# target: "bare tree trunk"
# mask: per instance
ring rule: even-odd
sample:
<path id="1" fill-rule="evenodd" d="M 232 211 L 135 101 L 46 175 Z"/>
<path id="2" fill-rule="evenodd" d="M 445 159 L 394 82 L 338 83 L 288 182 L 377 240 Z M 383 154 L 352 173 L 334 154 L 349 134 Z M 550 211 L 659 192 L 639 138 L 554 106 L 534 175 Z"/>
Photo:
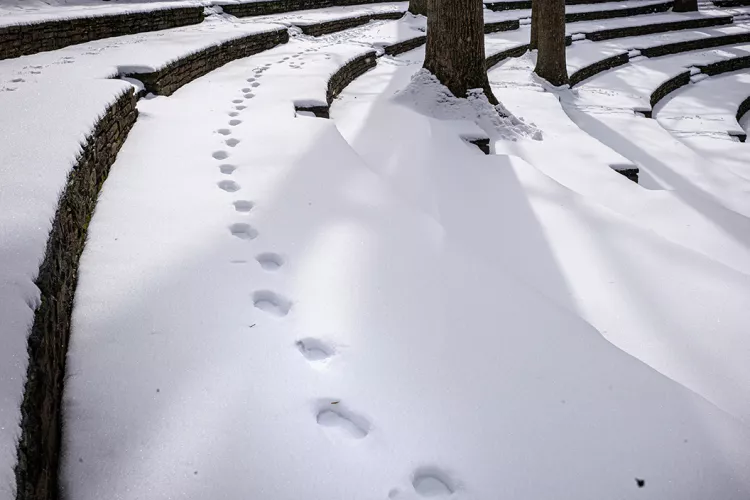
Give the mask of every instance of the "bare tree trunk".
<path id="1" fill-rule="evenodd" d="M 422 15 L 427 16 L 428 14 L 430 0 L 410 0 L 408 10 L 411 13 L 415 15 Z"/>
<path id="2" fill-rule="evenodd" d="M 540 6 L 539 4 L 541 0 L 532 0 L 531 24 L 530 33 L 530 49 L 537 49 L 538 47 L 539 16 Z"/>
<path id="3" fill-rule="evenodd" d="M 558 86 L 568 83 L 568 75 L 566 65 L 565 20 L 565 0 L 536 0 L 538 8 L 537 27 L 537 62 L 535 70 L 536 74 L 545 79 L 553 85 Z"/>
<path id="4" fill-rule="evenodd" d="M 432 3 L 428 19 L 426 53 L 424 68 L 431 72 L 457 97 L 466 97 L 469 89 L 483 89 L 490 103 L 498 104 L 489 86 L 485 58 L 483 4 L 482 0 L 436 0 Z"/>
<path id="5" fill-rule="evenodd" d="M 681 12 L 698 11 L 698 5 L 697 0 L 674 0 L 673 12 Z"/>

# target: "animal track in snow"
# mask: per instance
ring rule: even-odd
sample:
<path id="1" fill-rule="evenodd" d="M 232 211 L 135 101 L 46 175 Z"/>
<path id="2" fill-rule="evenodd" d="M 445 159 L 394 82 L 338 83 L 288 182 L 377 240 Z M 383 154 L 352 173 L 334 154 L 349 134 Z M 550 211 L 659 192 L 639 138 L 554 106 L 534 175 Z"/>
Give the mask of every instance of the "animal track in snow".
<path id="1" fill-rule="evenodd" d="M 242 188 L 239 184 L 232 180 L 222 180 L 217 183 L 218 187 L 223 190 L 227 192 L 235 192 Z"/>
<path id="2" fill-rule="evenodd" d="M 253 302 L 255 307 L 261 310 L 280 317 L 286 316 L 289 312 L 292 306 L 292 302 L 280 295 L 274 292 L 266 290 L 255 291 L 253 295 Z"/>
<path id="3" fill-rule="evenodd" d="M 229 112 L 228 115 L 231 117 L 235 117 L 239 115 L 239 113 L 235 111 L 231 111 L 233 112 Z"/>
<path id="4" fill-rule="evenodd" d="M 420 496 L 427 497 L 443 497 L 452 495 L 455 491 L 455 487 L 449 477 L 442 471 L 434 467 L 424 467 L 417 470 L 413 477 L 412 484 L 415 490 Z"/>
<path id="5" fill-rule="evenodd" d="M 223 164 L 219 166 L 221 173 L 226 174 L 228 175 L 233 173 L 236 169 L 237 167 L 233 165 L 229 164 Z"/>
<path id="6" fill-rule="evenodd" d="M 236 126 L 242 123 L 242 121 L 238 119 L 233 119 L 228 122 L 230 126 Z"/>
<path id="7" fill-rule="evenodd" d="M 246 93 L 248 94 L 244 94 L 244 96 L 246 99 L 250 99 L 254 97 L 254 94 L 250 93 Z"/>
<path id="8" fill-rule="evenodd" d="M 233 204 L 237 212 L 246 213 L 251 211 L 254 206 L 253 202 L 246 200 L 236 200 Z"/>
<path id="9" fill-rule="evenodd" d="M 242 92 L 246 93 L 251 91 L 251 88 L 250 87 L 246 87 L 241 89 Z"/>
<path id="10" fill-rule="evenodd" d="M 243 105 L 239 105 L 234 107 L 238 110 L 243 110 L 247 107 Z"/>
<path id="11" fill-rule="evenodd" d="M 250 240 L 255 239 L 258 235 L 258 231 L 248 224 L 246 223 L 233 223 L 229 228 L 231 233 L 236 237 L 241 239 Z"/>
<path id="12" fill-rule="evenodd" d="M 284 264 L 284 259 L 279 255 L 275 253 L 267 252 L 266 253 L 262 253 L 256 256 L 256 259 L 260 265 L 264 270 L 270 271 L 274 271 L 280 269 Z"/>
<path id="13" fill-rule="evenodd" d="M 332 357 L 335 353 L 335 350 L 318 339 L 312 338 L 306 338 L 297 341 L 295 345 L 307 360 L 316 362 L 321 361 L 325 361 Z"/>
<path id="14" fill-rule="evenodd" d="M 236 99 L 232 101 L 232 102 L 236 104 L 240 104 L 244 102 L 244 99 Z"/>
<path id="15" fill-rule="evenodd" d="M 217 160 L 222 160 L 228 158 L 229 154 L 225 151 L 216 151 L 212 153 L 212 157 Z"/>
<path id="16" fill-rule="evenodd" d="M 362 417 L 355 414 L 348 410 L 339 403 L 335 403 L 330 401 L 322 404 L 316 416 L 316 420 L 318 424 L 324 427 L 330 428 L 348 437 L 356 439 L 364 439 L 369 433 L 370 429 L 370 425 L 368 421 Z"/>
<path id="17" fill-rule="evenodd" d="M 11 80 L 12 83 L 19 83 L 24 82 L 26 81 L 22 78 L 16 78 Z"/>
<path id="18" fill-rule="evenodd" d="M 229 138 L 231 139 L 228 139 L 224 142 L 230 147 L 234 147 L 241 142 L 239 139 L 234 138 Z"/>
<path id="19" fill-rule="evenodd" d="M 222 135 L 229 135 L 232 133 L 231 130 L 227 129 L 218 129 L 217 132 L 218 133 Z"/>
<path id="20" fill-rule="evenodd" d="M 251 85 L 251 87 L 256 87 L 256 88 L 260 86 L 260 83 L 258 82 L 253 82 Z"/>
<path id="21" fill-rule="evenodd" d="M 252 82 L 256 81 L 256 78 L 252 77 L 251 77 L 246 80 L 248 82 Z"/>

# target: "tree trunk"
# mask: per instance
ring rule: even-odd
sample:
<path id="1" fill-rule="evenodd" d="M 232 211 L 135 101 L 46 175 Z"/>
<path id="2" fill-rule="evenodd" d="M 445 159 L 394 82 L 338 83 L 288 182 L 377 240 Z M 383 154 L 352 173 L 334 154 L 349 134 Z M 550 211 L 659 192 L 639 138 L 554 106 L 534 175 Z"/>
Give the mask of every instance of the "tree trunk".
<path id="1" fill-rule="evenodd" d="M 537 62 L 535 70 L 536 74 L 553 85 L 558 86 L 568 83 L 568 77 L 566 65 L 565 20 L 565 0 L 536 0 L 538 5 L 537 30 Z"/>
<path id="2" fill-rule="evenodd" d="M 410 0 L 409 3 L 408 11 L 415 15 L 422 15 L 427 16 L 428 14 L 429 4 L 430 0 Z"/>
<path id="3" fill-rule="evenodd" d="M 466 97 L 469 89 L 483 89 L 491 104 L 498 104 L 489 86 L 485 58 L 483 5 L 482 0 L 437 0 L 432 3 L 428 19 L 426 53 L 424 67 L 434 75 L 457 97 Z"/>
<path id="4" fill-rule="evenodd" d="M 537 49 L 538 47 L 539 16 L 540 6 L 539 4 L 541 0 L 532 0 L 531 17 L 530 40 L 530 49 Z"/>
<path id="5" fill-rule="evenodd" d="M 683 12 L 698 11 L 698 5 L 697 0 L 674 0 L 673 12 Z"/>

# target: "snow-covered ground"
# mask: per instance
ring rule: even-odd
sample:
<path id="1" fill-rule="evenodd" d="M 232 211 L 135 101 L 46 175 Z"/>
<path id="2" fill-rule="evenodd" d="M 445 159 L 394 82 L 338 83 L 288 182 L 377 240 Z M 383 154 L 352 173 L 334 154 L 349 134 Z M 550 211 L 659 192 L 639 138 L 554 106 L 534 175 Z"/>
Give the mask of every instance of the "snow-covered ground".
<path id="1" fill-rule="evenodd" d="M 354 57 L 425 34 L 425 20 L 408 16 L 314 38 L 297 35 L 284 45 L 227 65 L 166 96 L 140 101 L 140 115 L 102 191 L 81 264 L 66 382 L 63 493 L 67 498 L 392 498 L 564 498 L 745 499 L 750 489 L 750 340 L 746 336 L 750 306 L 750 157 L 741 144 L 715 134 L 712 112 L 731 123 L 745 87 L 746 72 L 702 80 L 657 105 L 654 120 L 635 115 L 661 83 L 695 65 L 748 55 L 743 45 L 644 59 L 634 49 L 747 31 L 747 24 L 595 42 L 577 41 L 568 50 L 570 72 L 618 53 L 631 52 L 631 63 L 593 77 L 572 90 L 550 89 L 532 75 L 534 53 L 505 61 L 489 71 L 493 89 L 506 108 L 521 120 L 489 119 L 481 100 L 457 102 L 419 73 L 424 50 L 384 58 L 333 102 L 330 121 L 295 113 L 295 106 L 324 105 L 328 77 Z M 215 15 L 199 26 L 109 39 L 0 62 L 0 137 L 11 138 L 0 147 L 0 261 L 14 264 L 0 267 L 0 316 L 11 334 L 0 353 L 0 500 L 10 497 L 27 332 L 38 296 L 33 281 L 60 190 L 84 136 L 106 105 L 129 87 L 112 77 L 136 67 L 154 69 L 193 51 L 250 32 L 406 8 L 404 2 L 243 19 Z M 528 27 L 487 36 L 487 55 L 528 43 Z M 630 18 L 570 23 L 569 34 L 634 24 Z M 641 23 L 725 14 L 732 8 L 697 13 L 639 16 Z M 483 135 L 493 142 L 489 158 L 462 139 Z M 642 184 L 632 183 L 615 170 L 638 166 Z M 523 11 L 486 14 L 495 20 L 525 17 Z M 642 3 L 571 6 L 584 11 Z"/>

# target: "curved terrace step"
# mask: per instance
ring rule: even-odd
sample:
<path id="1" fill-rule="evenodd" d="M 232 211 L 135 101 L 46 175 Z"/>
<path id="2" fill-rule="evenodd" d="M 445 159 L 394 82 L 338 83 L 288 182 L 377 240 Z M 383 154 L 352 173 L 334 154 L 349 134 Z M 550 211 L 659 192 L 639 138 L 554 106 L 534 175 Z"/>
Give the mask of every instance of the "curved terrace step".
<path id="1" fill-rule="evenodd" d="M 662 100 L 654 112 L 655 117 L 659 124 L 678 138 L 700 135 L 725 136 L 736 137 L 743 143 L 748 135 L 737 121 L 750 109 L 750 72 L 743 70 L 700 80 L 680 89 Z"/>
<path id="2" fill-rule="evenodd" d="M 0 433 L 0 479 L 6 484 L 17 483 L 18 499 L 52 498 L 57 491 L 59 409 L 70 316 L 79 260 L 98 190 L 136 118 L 134 91 L 129 83 L 109 78 L 136 67 L 155 69 L 165 83 L 162 89 L 167 93 L 222 64 L 287 40 L 286 29 L 262 24 L 235 26 L 222 23 L 215 29 L 202 25 L 79 45 L 55 51 L 0 62 L 3 78 L 0 106 L 5 111 L 0 119 L 0 134 L 9 139 L 0 146 L 4 192 L 0 205 L 1 211 L 10 217 L 0 219 L 1 243 L 0 294 L 4 329 L 0 365 L 14 369 L 0 380 L 0 401 L 11 406 L 0 411 L 0 426 L 14 430 L 21 420 L 16 480 L 13 476 L 16 432 Z M 27 334 L 29 330 L 28 349 L 30 356 L 27 367 Z M 13 404 L 24 399 L 21 410 Z"/>
<path id="3" fill-rule="evenodd" d="M 576 85 L 601 72 L 628 63 L 631 59 L 638 60 L 642 57 L 655 57 L 750 42 L 750 23 L 716 28 L 710 28 L 699 30 L 688 30 L 674 31 L 657 35 L 649 35 L 614 39 L 603 42 L 590 43 L 582 42 L 576 43 L 568 49 L 567 56 L 568 70 L 570 74 L 570 85 Z"/>
<path id="4" fill-rule="evenodd" d="M 637 41 L 623 43 L 632 43 L 640 45 L 649 53 L 657 54 L 661 45 L 664 52 L 683 50 L 691 50 L 691 45 L 709 47 L 712 42 L 698 40 L 701 38 L 715 36 L 726 36 L 724 43 L 734 43 L 742 39 L 744 30 L 710 31 L 704 36 L 698 32 L 691 37 L 685 30 L 725 25 L 731 23 L 732 18 L 713 11 L 709 13 L 669 14 L 661 14 L 638 16 L 631 18 L 619 18 L 593 22 L 587 21 L 566 24 L 566 38 L 569 46 L 573 40 L 605 40 L 661 33 L 665 41 L 669 40 L 673 45 L 658 44 L 653 46 L 646 46 Z M 516 57 L 528 50 L 529 30 L 526 26 L 515 32 L 508 32 L 498 36 L 488 35 L 485 39 L 488 69 L 508 57 Z M 587 65 L 579 64 L 568 69 L 574 82 L 579 82 L 583 79 L 604 70 L 627 62 L 627 58 L 621 57 L 597 67 L 593 67 L 576 75 L 572 74 Z M 597 50 L 591 50 L 595 63 L 601 59 Z M 734 39 L 729 36 L 735 33 L 740 33 Z"/>

